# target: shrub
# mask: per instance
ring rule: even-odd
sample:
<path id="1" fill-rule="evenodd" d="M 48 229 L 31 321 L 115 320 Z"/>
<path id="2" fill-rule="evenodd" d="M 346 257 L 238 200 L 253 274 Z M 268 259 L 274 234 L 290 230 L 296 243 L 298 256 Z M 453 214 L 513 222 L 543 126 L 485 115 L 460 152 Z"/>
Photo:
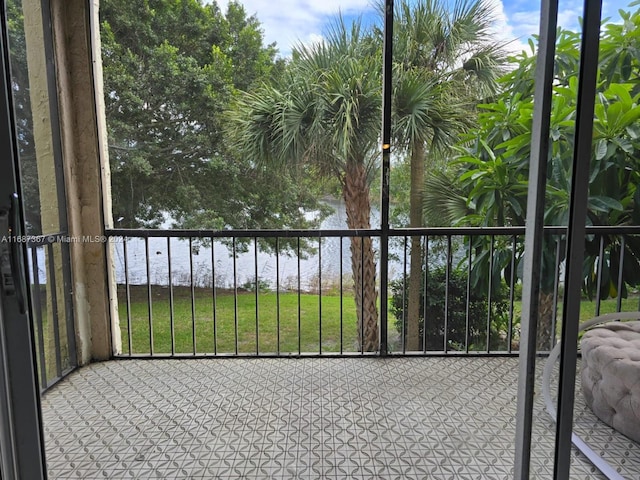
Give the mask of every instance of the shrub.
<path id="1" fill-rule="evenodd" d="M 471 289 L 469 301 L 469 337 L 466 339 L 467 307 L 467 272 L 459 268 L 451 268 L 449 277 L 448 298 L 447 341 L 449 350 L 464 350 L 468 340 L 470 350 L 485 350 L 487 343 L 487 329 L 488 297 L 487 293 Z M 426 331 L 426 350 L 444 350 L 446 282 L 446 270 L 444 266 L 429 269 L 427 282 Z M 505 325 L 508 310 L 503 287 L 491 297 L 490 349 L 506 348 L 505 332 L 499 332 L 499 325 Z M 402 323 L 408 312 L 408 290 L 409 280 L 407 275 L 404 281 L 402 279 L 390 282 L 392 297 L 391 309 L 396 319 L 395 324 L 399 334 L 403 332 Z M 424 325 L 425 306 L 424 289 L 425 274 L 423 270 L 420 304 L 419 330 L 420 334 L 420 349 L 424 349 L 423 342 L 425 338 Z"/>
<path id="2" fill-rule="evenodd" d="M 243 283 L 239 287 L 240 290 L 244 290 L 250 292 L 255 292 L 257 287 L 261 293 L 265 293 L 271 291 L 271 285 L 269 281 L 262 278 L 258 277 L 258 281 L 256 283 L 256 277 L 254 276 L 249 278 Z"/>

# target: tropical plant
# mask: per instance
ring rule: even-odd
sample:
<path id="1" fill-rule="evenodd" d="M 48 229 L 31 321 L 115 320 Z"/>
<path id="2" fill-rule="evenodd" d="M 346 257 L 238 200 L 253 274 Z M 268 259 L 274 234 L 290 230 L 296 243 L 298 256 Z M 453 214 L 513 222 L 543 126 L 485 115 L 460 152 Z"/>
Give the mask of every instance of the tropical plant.
<path id="1" fill-rule="evenodd" d="M 447 216 L 455 224 L 494 226 L 525 225 L 533 104 L 533 66 L 535 57 L 523 52 L 515 58 L 519 66 L 504 77 L 505 91 L 495 102 L 480 106 L 479 127 L 465 139 L 454 167 L 448 175 L 429 178 L 426 184 L 430 196 L 425 198 L 425 215 L 433 215 L 436 209 L 448 208 Z M 639 163 L 640 147 L 640 91 L 638 87 L 640 11 L 634 13 L 622 12 L 624 23 L 606 25 L 602 35 L 598 90 L 595 107 L 593 148 L 590 166 L 590 182 L 587 223 L 596 226 L 637 224 L 640 219 Z M 545 225 L 567 226 L 576 111 L 579 34 L 560 30 L 557 44 L 556 77 L 553 90 L 545 214 Z M 628 285 L 640 284 L 640 244 L 634 236 L 587 236 L 585 248 L 584 289 L 587 294 L 594 293 L 596 265 L 604 251 L 600 296 L 617 295 L 618 274 L 622 268 L 624 296 Z M 552 341 L 553 290 L 564 248 L 564 237 L 546 235 L 542 263 L 543 270 L 539 306 L 538 349 L 548 349 Z M 505 252 L 492 262 L 494 271 L 487 274 L 488 263 L 482 254 L 489 249 L 488 244 L 478 241 L 473 247 L 477 254 L 473 270 L 476 284 L 485 284 L 489 276 L 510 275 L 510 246 L 504 246 Z M 516 255 L 519 263 L 517 275 L 522 276 L 523 245 L 516 243 Z M 620 251 L 625 248 L 624 269 L 620 262 Z"/>
<path id="2" fill-rule="evenodd" d="M 403 0 L 396 6 L 394 53 L 394 135 L 398 149 L 408 155 L 410 167 L 409 227 L 424 227 L 422 207 L 425 171 L 432 171 L 437 158 L 447 152 L 460 133 L 470 128 L 474 104 L 496 91 L 497 80 L 504 72 L 505 55 L 502 46 L 495 42 L 492 30 L 493 20 L 493 6 L 485 0 L 457 0 L 453 3 L 442 0 L 430 0 L 419 2 Z M 419 297 L 423 265 L 423 254 L 420 237 L 415 236 L 411 239 L 407 349 L 418 350 Z"/>
<path id="3" fill-rule="evenodd" d="M 346 208 L 347 224 L 350 229 L 370 229 L 370 184 L 374 174 L 380 119 L 381 89 L 379 48 L 375 41 L 361 29 L 360 22 L 356 21 L 349 27 L 340 19 L 333 26 L 321 42 L 310 45 L 299 45 L 294 49 L 285 73 L 280 79 L 240 95 L 234 107 L 229 113 L 231 135 L 238 149 L 257 164 L 276 166 L 285 171 L 320 178 L 333 177 L 340 183 Z M 371 237 L 351 237 L 351 257 L 358 324 L 358 334 L 363 351 L 375 351 L 379 346 L 377 300 L 375 280 L 376 264 Z"/>
<path id="4" fill-rule="evenodd" d="M 504 338 L 509 338 L 508 333 L 500 328 L 508 329 L 508 306 L 502 291 L 492 296 L 490 305 L 486 290 L 476 289 L 467 290 L 467 272 L 465 268 L 457 268 L 450 265 L 448 275 L 445 266 L 428 268 L 428 274 L 423 274 L 420 296 L 419 323 L 419 349 L 429 351 L 458 350 L 484 350 L 489 349 L 496 350 L 504 346 Z M 391 310 L 396 319 L 395 324 L 398 333 L 404 336 L 404 346 L 407 339 L 408 277 L 393 281 L 390 285 L 392 294 Z M 488 325 L 487 319 L 488 311 L 490 320 Z"/>

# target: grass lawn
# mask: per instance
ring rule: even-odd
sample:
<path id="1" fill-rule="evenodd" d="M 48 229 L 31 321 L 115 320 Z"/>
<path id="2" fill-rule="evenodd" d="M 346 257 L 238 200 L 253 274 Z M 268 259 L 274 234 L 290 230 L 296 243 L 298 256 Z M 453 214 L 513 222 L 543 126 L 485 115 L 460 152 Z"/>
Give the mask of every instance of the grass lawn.
<path id="1" fill-rule="evenodd" d="M 36 358 L 40 376 L 43 368 L 48 383 L 57 378 L 58 374 L 56 362 L 56 342 L 55 323 L 52 315 L 50 288 L 50 284 L 41 284 L 38 292 L 33 284 L 31 285 L 32 315 L 34 342 Z M 62 371 L 71 367 L 71 361 L 67 333 L 67 316 L 66 307 L 60 298 L 64 297 L 59 289 L 57 298 L 58 316 L 58 337 L 60 357 L 60 367 Z M 38 298 L 40 305 L 35 305 Z M 38 381 L 42 380 L 38 376 Z"/>
<path id="2" fill-rule="evenodd" d="M 192 317 L 195 321 L 196 353 L 235 353 L 236 334 L 239 353 L 307 352 L 323 352 L 340 352 L 341 338 L 344 351 L 357 351 L 356 312 L 353 296 L 325 295 L 309 294 L 285 293 L 266 292 L 258 294 L 256 311 L 256 292 L 239 292 L 237 296 L 237 335 L 236 330 L 236 301 L 233 294 L 227 291 L 218 291 L 216 298 L 215 321 L 215 346 L 214 341 L 214 326 L 213 297 L 211 289 L 194 289 L 194 309 L 192 313 L 190 288 L 174 286 L 174 327 L 175 349 L 176 353 L 194 353 Z M 126 295 L 123 288 L 119 288 L 119 311 L 123 350 L 127 354 L 130 333 L 133 353 L 148 353 L 150 348 L 149 325 L 149 315 L 146 286 L 131 286 L 131 333 L 127 327 Z M 152 285 L 153 347 L 155 353 L 171 353 L 171 324 L 169 288 Z M 300 329 L 300 346 L 298 342 L 298 329 Z M 341 319 L 341 301 L 343 306 Z"/>
<path id="3" fill-rule="evenodd" d="M 214 330 L 213 296 L 211 289 L 195 288 L 194 293 L 194 308 L 192 313 L 190 288 L 185 287 L 174 287 L 173 305 L 175 353 L 188 353 L 236 353 L 236 335 L 238 353 L 242 354 L 283 352 L 287 353 L 308 352 L 321 352 L 341 352 L 353 352 L 357 351 L 356 313 L 353 295 L 346 292 L 342 298 L 337 294 L 318 295 L 309 293 L 280 293 L 279 299 L 275 292 L 259 293 L 257 300 L 258 307 L 256 317 L 256 296 L 254 292 L 239 292 L 236 298 L 230 291 L 220 290 L 216 292 L 215 326 L 215 337 Z M 149 316 L 146 286 L 131 286 L 131 333 L 128 328 L 126 297 L 124 287 L 120 286 L 118 292 L 120 324 L 122 336 L 123 353 L 129 353 L 129 337 L 131 334 L 132 354 L 150 353 Z M 152 285 L 153 353 L 171 353 L 171 324 L 169 288 Z M 583 300 L 581 307 L 581 322 L 595 316 L 595 301 Z M 635 296 L 622 301 L 622 311 L 638 311 L 638 297 Z M 396 319 L 389 313 L 389 341 L 392 348 L 398 342 L 394 323 Z M 616 312 L 616 299 L 602 301 L 600 314 Z M 521 313 L 521 302 L 515 302 L 514 307 L 516 319 Z M 194 344 L 194 324 L 191 319 L 195 317 L 195 349 Z M 558 314 L 560 318 L 562 305 L 558 304 Z M 298 328 L 301 336 L 298 342 Z"/>
<path id="4" fill-rule="evenodd" d="M 583 322 L 592 318 L 595 316 L 596 302 L 587 299 L 583 299 L 580 308 L 580 321 Z M 621 304 L 621 311 L 626 312 L 639 311 L 639 298 L 636 294 L 627 298 L 623 298 Z M 613 313 L 617 311 L 617 303 L 616 299 L 601 300 L 600 315 L 609 313 Z M 517 319 L 521 314 L 522 305 L 520 301 L 514 302 L 514 315 Z M 563 303 L 560 298 L 557 309 L 557 318 L 560 319 L 562 314 L 562 309 Z M 558 328 L 558 334 L 560 331 Z"/>
<path id="5" fill-rule="evenodd" d="M 585 321 L 595 316 L 596 303 L 595 301 L 583 300 L 581 304 L 580 315 L 581 322 Z M 623 298 L 621 304 L 621 311 L 626 312 L 639 311 L 639 296 L 631 296 L 628 298 Z M 617 311 L 617 304 L 616 299 L 608 299 L 601 302 L 600 315 L 609 313 L 613 313 Z M 561 305 L 560 303 L 558 313 L 561 314 Z"/>

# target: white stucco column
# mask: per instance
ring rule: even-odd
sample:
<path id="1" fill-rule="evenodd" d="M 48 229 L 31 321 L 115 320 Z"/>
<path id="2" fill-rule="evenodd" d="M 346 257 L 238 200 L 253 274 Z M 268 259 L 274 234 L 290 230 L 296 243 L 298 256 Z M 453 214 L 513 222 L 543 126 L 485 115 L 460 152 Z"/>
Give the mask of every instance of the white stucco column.
<path id="1" fill-rule="evenodd" d="M 97 15 L 98 0 L 52 0 L 52 23 L 56 56 L 60 118 L 67 193 L 69 227 L 70 235 L 75 238 L 96 238 L 104 235 L 105 225 L 111 226 L 110 174 L 107 147 L 107 137 L 103 95 L 99 33 Z M 83 241 L 71 243 L 71 263 L 74 282 L 74 300 L 79 362 L 83 364 L 91 360 L 104 360 L 120 349 L 120 333 L 118 325 L 116 295 L 109 244 L 93 241 Z"/>

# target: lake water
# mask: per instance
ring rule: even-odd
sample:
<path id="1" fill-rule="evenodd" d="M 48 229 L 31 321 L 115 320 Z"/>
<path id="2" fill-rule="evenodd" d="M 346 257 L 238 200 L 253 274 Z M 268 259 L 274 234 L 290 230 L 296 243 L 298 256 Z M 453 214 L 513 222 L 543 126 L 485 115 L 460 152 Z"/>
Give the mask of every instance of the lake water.
<path id="1" fill-rule="evenodd" d="M 307 239 L 314 250 L 303 254 L 299 260 L 294 251 L 281 251 L 279 257 L 258 248 L 257 261 L 253 243 L 248 244 L 248 251 L 236 255 L 235 266 L 237 286 L 242 288 L 254 282 L 257 275 L 261 286 L 268 286 L 273 290 L 278 282 L 281 289 L 298 290 L 298 281 L 303 291 L 317 291 L 321 275 L 323 288 L 338 287 L 341 274 L 346 288 L 351 288 L 351 269 L 350 238 L 322 238 L 320 247 L 317 238 Z M 216 239 L 212 259 L 211 244 L 201 245 L 194 241 L 194 248 L 190 249 L 188 239 L 172 238 L 170 242 L 172 283 L 177 286 L 187 286 L 191 284 L 190 251 L 193 264 L 194 286 L 209 287 L 214 284 L 220 288 L 234 288 L 234 261 L 230 245 L 231 239 Z M 149 238 L 149 280 L 151 284 L 167 286 L 169 282 L 169 260 L 167 238 Z M 147 258 L 144 240 L 140 238 L 127 239 L 127 271 L 129 284 L 142 285 L 147 283 Z M 405 247 L 401 239 L 391 238 L 390 242 L 389 279 L 400 278 L 405 268 L 403 261 Z M 334 208 L 334 212 L 321 223 L 321 229 L 347 229 L 345 205 L 342 201 L 328 199 L 327 204 Z M 123 242 L 114 242 L 114 258 L 117 284 L 125 284 L 125 263 Z M 38 260 L 40 284 L 46 284 L 47 278 L 45 248 L 37 248 L 36 253 Z M 434 252 L 430 250 L 430 263 L 443 265 L 442 247 Z M 373 208 L 371 218 L 372 228 L 379 228 L 379 211 Z M 30 282 L 34 283 L 31 253 L 30 249 L 28 258 Z M 379 239 L 373 238 L 375 255 L 379 255 Z M 457 262 L 461 257 L 461 252 L 454 252 L 454 258 Z M 410 248 L 407 244 L 407 262 Z M 164 228 L 169 228 L 169 221 Z"/>
<path id="2" fill-rule="evenodd" d="M 294 251 L 287 254 L 281 253 L 278 257 L 258 249 L 257 262 L 253 243 L 249 244 L 249 251 L 237 255 L 235 267 L 237 274 L 237 286 L 254 282 L 257 275 L 262 284 L 274 289 L 279 276 L 280 289 L 297 289 L 299 276 L 301 290 L 317 290 L 319 278 L 321 274 L 323 287 L 338 285 L 341 272 L 344 278 L 351 276 L 350 239 L 323 238 L 319 247 L 317 239 L 309 240 L 316 251 L 299 260 Z M 209 287 L 212 283 L 221 288 L 232 288 L 234 284 L 234 263 L 230 247 L 217 240 L 214 244 L 213 259 L 210 244 L 192 250 L 193 276 L 195 286 Z M 151 284 L 168 285 L 169 273 L 167 238 L 149 238 L 149 279 Z M 189 241 L 173 237 L 171 241 L 171 271 L 173 285 L 190 285 Z M 132 284 L 145 284 L 147 280 L 145 244 L 143 239 L 129 239 L 127 245 L 128 280 Z M 344 203 L 340 201 L 327 201 L 336 211 L 322 222 L 321 229 L 347 229 Z M 125 283 L 125 269 L 124 248 L 122 243 L 115 243 L 115 254 L 116 278 L 119 284 Z M 390 278 L 400 275 L 404 266 L 398 261 L 390 261 Z M 374 209 L 371 221 L 373 227 L 379 226 L 379 213 Z M 379 251 L 379 242 L 374 238 L 374 247 L 377 255 Z M 400 257 L 402 246 L 394 252 Z M 339 256 L 342 242 L 342 262 Z M 350 285 L 345 279 L 345 288 Z"/>

